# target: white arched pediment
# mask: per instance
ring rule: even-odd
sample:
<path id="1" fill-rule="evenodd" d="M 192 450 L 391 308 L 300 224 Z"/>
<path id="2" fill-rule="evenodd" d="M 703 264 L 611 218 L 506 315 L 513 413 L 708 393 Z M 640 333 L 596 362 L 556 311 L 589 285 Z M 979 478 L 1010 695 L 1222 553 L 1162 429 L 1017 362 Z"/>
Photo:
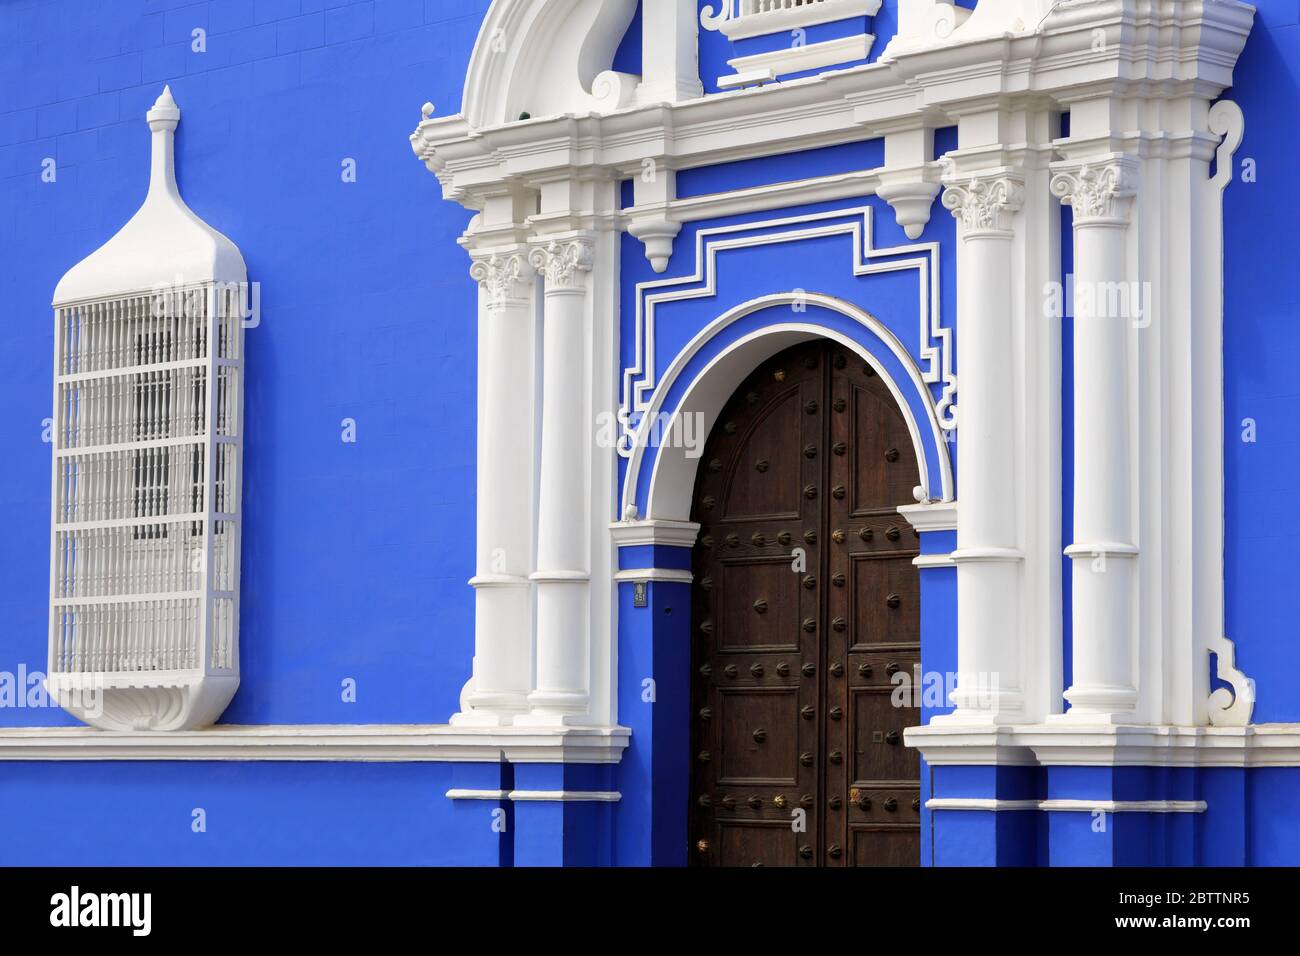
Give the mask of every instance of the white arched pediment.
<path id="1" fill-rule="evenodd" d="M 635 14 L 638 0 L 494 0 L 484 21 L 472 55 L 463 96 L 462 115 L 470 127 L 483 128 L 517 120 L 524 113 L 537 117 L 628 105 L 635 88 L 635 79 L 610 72 L 614 56 Z"/>

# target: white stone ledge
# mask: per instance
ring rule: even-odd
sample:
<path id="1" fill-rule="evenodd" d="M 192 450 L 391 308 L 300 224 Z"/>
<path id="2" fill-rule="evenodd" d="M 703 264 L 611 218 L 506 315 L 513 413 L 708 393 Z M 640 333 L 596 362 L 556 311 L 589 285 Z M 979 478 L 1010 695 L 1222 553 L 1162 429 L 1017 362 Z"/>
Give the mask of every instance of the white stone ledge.
<path id="1" fill-rule="evenodd" d="M 904 742 L 920 750 L 930 765 L 1146 766 L 1195 767 L 1300 767 L 1300 724 L 1260 724 L 1243 727 L 1111 726 L 1012 725 L 946 724 L 907 728 Z"/>
<path id="2" fill-rule="evenodd" d="M 1207 809 L 1206 801 L 1148 800 L 1121 801 L 1076 799 L 1015 800 L 992 798 L 931 798 L 925 803 L 928 810 L 944 810 L 1008 812 L 1015 811 L 1074 812 L 1090 812 L 1101 811 L 1111 813 L 1143 812 L 1148 813 L 1201 813 Z"/>
<path id="3" fill-rule="evenodd" d="M 426 762 L 493 763 L 618 763 L 631 733 L 623 727 L 560 728 L 502 727 L 479 728 L 443 725 L 220 725 L 202 730 L 182 732 L 107 732 L 85 727 L 0 729 L 0 761 L 59 761 L 90 760 Z"/>

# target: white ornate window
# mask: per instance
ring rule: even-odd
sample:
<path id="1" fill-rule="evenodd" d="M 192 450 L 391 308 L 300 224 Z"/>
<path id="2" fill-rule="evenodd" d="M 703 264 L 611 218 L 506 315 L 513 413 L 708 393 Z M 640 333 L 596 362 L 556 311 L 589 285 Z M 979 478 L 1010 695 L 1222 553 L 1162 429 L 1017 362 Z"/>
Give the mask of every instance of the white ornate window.
<path id="1" fill-rule="evenodd" d="M 210 724 L 223 712 L 238 685 L 239 508 L 242 419 L 242 339 L 246 278 L 242 256 L 230 241 L 200 221 L 181 199 L 175 182 L 173 136 L 181 114 L 167 89 L 147 114 L 153 137 L 152 181 L 144 205 L 116 236 L 64 276 L 55 294 L 55 368 L 49 688 L 68 712 L 95 726 L 113 730 L 179 730 Z"/>

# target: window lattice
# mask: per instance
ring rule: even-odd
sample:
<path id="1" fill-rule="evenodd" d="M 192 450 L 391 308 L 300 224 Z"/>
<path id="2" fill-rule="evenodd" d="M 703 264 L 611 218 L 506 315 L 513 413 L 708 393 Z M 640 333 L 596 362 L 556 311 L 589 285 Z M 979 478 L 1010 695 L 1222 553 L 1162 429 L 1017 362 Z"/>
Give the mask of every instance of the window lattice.
<path id="1" fill-rule="evenodd" d="M 128 673 L 187 670 L 232 670 L 237 638 L 238 544 L 242 307 L 240 290 L 212 285 L 57 308 L 52 566 L 51 673 Z"/>

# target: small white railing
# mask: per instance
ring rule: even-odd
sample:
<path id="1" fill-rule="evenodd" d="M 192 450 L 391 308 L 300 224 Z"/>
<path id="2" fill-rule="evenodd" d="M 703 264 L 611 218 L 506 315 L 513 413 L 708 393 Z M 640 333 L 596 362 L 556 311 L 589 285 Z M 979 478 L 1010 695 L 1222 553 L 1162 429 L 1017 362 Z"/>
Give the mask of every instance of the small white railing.
<path id="1" fill-rule="evenodd" d="M 826 0 L 742 0 L 741 16 L 748 16 L 784 10 L 791 10 L 826 2 Z"/>
<path id="2" fill-rule="evenodd" d="M 720 31 L 733 38 L 779 32 L 850 17 L 875 15 L 882 0 L 716 0 L 703 7 L 700 17 L 701 26 L 709 30 Z"/>

